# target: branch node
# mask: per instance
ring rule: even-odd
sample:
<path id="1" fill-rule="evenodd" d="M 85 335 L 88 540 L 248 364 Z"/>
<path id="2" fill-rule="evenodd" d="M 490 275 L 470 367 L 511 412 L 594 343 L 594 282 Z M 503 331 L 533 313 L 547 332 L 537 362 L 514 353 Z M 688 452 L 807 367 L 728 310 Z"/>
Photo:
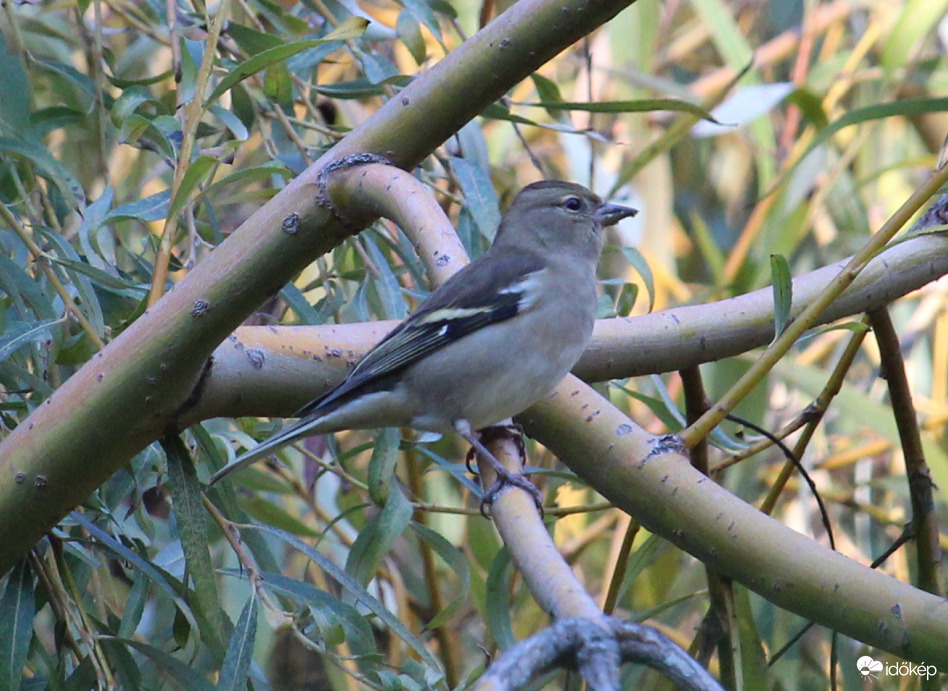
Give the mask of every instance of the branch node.
<path id="1" fill-rule="evenodd" d="M 364 152 L 346 156 L 332 161 L 323 167 L 318 173 L 315 180 L 318 191 L 316 198 L 317 204 L 330 210 L 332 214 L 346 229 L 355 233 L 360 228 L 344 216 L 332 201 L 330 197 L 329 187 L 331 174 L 334 172 L 358 166 L 372 164 L 379 164 L 398 168 L 391 160 L 379 154 Z"/>

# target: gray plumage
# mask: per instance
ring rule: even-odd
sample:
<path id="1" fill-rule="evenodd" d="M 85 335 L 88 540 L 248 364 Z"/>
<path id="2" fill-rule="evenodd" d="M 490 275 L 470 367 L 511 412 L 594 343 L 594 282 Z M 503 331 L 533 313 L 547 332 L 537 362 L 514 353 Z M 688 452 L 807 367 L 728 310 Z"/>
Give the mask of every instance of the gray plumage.
<path id="1" fill-rule="evenodd" d="M 354 368 L 340 385 L 297 412 L 299 419 L 216 473 L 211 484 L 300 437 L 344 430 L 400 426 L 441 433 L 456 431 L 483 450 L 472 433 L 520 413 L 555 387 L 576 363 L 591 337 L 597 303 L 596 268 L 603 244 L 603 228 L 635 213 L 631 208 L 606 203 L 583 186 L 561 181 L 545 181 L 523 188 L 505 214 L 490 249 L 431 294 L 407 320 L 393 330 Z"/>

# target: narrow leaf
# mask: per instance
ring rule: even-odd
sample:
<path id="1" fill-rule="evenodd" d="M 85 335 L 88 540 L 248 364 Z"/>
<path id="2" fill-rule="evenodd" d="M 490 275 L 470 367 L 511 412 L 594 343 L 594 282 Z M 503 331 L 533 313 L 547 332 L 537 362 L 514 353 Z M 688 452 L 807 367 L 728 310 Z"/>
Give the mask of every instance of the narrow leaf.
<path id="1" fill-rule="evenodd" d="M 378 431 L 368 469 L 368 485 L 370 496 L 375 504 L 383 507 L 387 502 L 395 475 L 395 468 L 398 457 L 400 436 L 398 428 L 384 428 Z"/>
<path id="2" fill-rule="evenodd" d="M 163 191 L 139 200 L 118 206 L 109 212 L 103 222 L 112 222 L 125 219 L 133 219 L 143 222 L 150 222 L 160 220 L 167 216 L 171 195 L 171 190 Z"/>
<path id="3" fill-rule="evenodd" d="M 447 606 L 425 625 L 426 629 L 430 630 L 438 628 L 448 622 L 466 601 L 470 587 L 470 573 L 467 559 L 463 553 L 440 534 L 419 523 L 411 523 L 413 531 L 433 549 L 443 559 L 450 569 L 459 578 L 459 591 Z"/>
<path id="4" fill-rule="evenodd" d="M 6 137 L 0 137 L 0 152 L 18 155 L 27 159 L 57 186 L 72 209 L 78 210 L 85 207 L 85 194 L 77 179 L 63 167 L 61 163 L 43 146 L 38 141 L 17 139 Z"/>
<path id="5" fill-rule="evenodd" d="M 457 177 L 465 197 L 466 204 L 481 234 L 488 239 L 493 239 L 500 222 L 499 203 L 488 172 L 468 159 L 455 157 L 451 159 L 452 168 Z"/>
<path id="6" fill-rule="evenodd" d="M 112 640 L 135 649 L 147 657 L 161 673 L 174 680 L 180 688 L 188 689 L 190 691 L 214 691 L 214 687 L 210 682 L 197 672 L 189 665 L 166 652 L 153 646 L 136 640 L 107 637 L 103 637 L 103 640 Z"/>
<path id="7" fill-rule="evenodd" d="M 639 274 L 642 278 L 645 284 L 649 299 L 649 304 L 648 311 L 653 312 L 655 296 L 654 277 L 652 272 L 644 256 L 637 249 L 629 247 L 620 247 L 620 251 L 629 263 Z"/>
<path id="8" fill-rule="evenodd" d="M 0 92 L 3 96 L 0 100 L 0 132 L 7 134 L 13 134 L 25 131 L 29 125 L 31 92 L 29 79 L 24 69 L 19 49 L 8 50 L 3 32 L 0 32 Z"/>
<path id="9" fill-rule="evenodd" d="M 232 87 L 248 77 L 276 63 L 284 60 L 305 50 L 333 41 L 342 41 L 358 38 L 363 34 L 368 24 L 367 20 L 361 17 L 351 16 L 324 38 L 300 41 L 286 44 L 265 50 L 245 61 L 232 70 L 217 86 L 205 102 L 205 107 L 216 100 Z"/>
<path id="10" fill-rule="evenodd" d="M 402 534 L 410 522 L 413 512 L 412 506 L 396 483 L 392 487 L 382 511 L 370 520 L 351 547 L 347 560 L 346 571 L 364 586 L 374 577 L 377 570 L 395 542 Z"/>
<path id="11" fill-rule="evenodd" d="M 0 363 L 18 349 L 36 340 L 49 338 L 51 334 L 51 327 L 60 320 L 54 319 L 50 319 L 37 322 L 11 322 L 5 331 L 0 337 Z"/>
<path id="12" fill-rule="evenodd" d="M 168 475 L 178 532 L 190 575 L 194 585 L 195 602 L 211 626 L 201 629 L 202 636 L 216 649 L 223 652 L 222 627 L 222 615 L 214 572 L 211 560 L 200 483 L 188 451 L 180 437 L 176 435 L 170 435 L 161 441 L 168 458 Z"/>
<path id="13" fill-rule="evenodd" d="M 190 198 L 192 192 L 203 179 L 210 169 L 218 162 L 217 158 L 207 155 L 201 155 L 189 165 L 171 202 L 168 213 L 168 219 L 175 219 L 181 210 Z"/>
<path id="14" fill-rule="evenodd" d="M 25 559 L 17 563 L 10 575 L 0 603 L 0 682 L 0 691 L 17 691 L 21 686 L 23 670 L 33 635 L 33 619 L 35 612 L 35 597 L 32 573 Z"/>
<path id="15" fill-rule="evenodd" d="M 229 643 L 221 670 L 221 675 L 216 688 L 220 691 L 236 691 L 245 689 L 249 675 L 250 667 L 252 660 L 257 623 L 256 591 L 251 588 L 251 594 L 241 613 L 236 627 Z"/>
<path id="16" fill-rule="evenodd" d="M 508 580 L 511 561 L 510 553 L 505 549 L 501 549 L 497 554 L 490 567 L 486 584 L 486 618 L 492 636 L 501 650 L 511 647 L 516 641 L 513 631 L 511 619 L 511 611 L 510 592 Z"/>
<path id="17" fill-rule="evenodd" d="M 575 110 L 587 112 L 608 113 L 667 111 L 672 111 L 689 113 L 714 123 L 718 122 L 712 114 L 705 109 L 691 103 L 675 99 L 659 98 L 661 99 L 649 99 L 603 102 L 580 102 L 544 101 L 522 104 L 530 106 L 540 107 L 550 110 Z"/>
<path id="18" fill-rule="evenodd" d="M 770 261 L 773 287 L 775 314 L 775 338 L 779 337 L 789 323 L 792 304 L 792 280 L 789 265 L 785 257 L 779 254 L 771 254 Z"/>
<path id="19" fill-rule="evenodd" d="M 292 535 L 267 526 L 252 526 L 243 528 L 244 532 L 254 529 L 273 536 L 289 544 L 314 562 L 341 586 L 345 592 L 353 596 L 357 602 L 365 607 L 371 612 L 388 628 L 414 651 L 424 663 L 434 670 L 442 670 L 442 665 L 432 654 L 425 643 L 417 636 L 396 616 L 374 597 L 360 584 L 331 560 L 305 542 Z"/>
<path id="20" fill-rule="evenodd" d="M 738 631 L 737 636 L 740 643 L 740 664 L 744 688 L 749 689 L 766 688 L 770 686 L 767 658 L 753 615 L 750 599 L 750 592 L 744 587 L 735 583 L 733 587 L 734 605 Z"/>

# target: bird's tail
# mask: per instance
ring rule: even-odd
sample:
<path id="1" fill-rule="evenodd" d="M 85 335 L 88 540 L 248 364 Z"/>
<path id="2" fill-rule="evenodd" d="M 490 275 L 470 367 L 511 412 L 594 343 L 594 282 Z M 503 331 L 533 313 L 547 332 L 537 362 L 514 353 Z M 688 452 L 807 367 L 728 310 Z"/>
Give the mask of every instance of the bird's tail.
<path id="1" fill-rule="evenodd" d="M 280 448 L 302 437 L 321 432 L 317 428 L 322 421 L 322 417 L 304 417 L 289 425 L 254 448 L 239 456 L 233 461 L 219 470 L 210 478 L 209 485 L 213 485 L 225 477 L 258 460 L 275 452 Z"/>

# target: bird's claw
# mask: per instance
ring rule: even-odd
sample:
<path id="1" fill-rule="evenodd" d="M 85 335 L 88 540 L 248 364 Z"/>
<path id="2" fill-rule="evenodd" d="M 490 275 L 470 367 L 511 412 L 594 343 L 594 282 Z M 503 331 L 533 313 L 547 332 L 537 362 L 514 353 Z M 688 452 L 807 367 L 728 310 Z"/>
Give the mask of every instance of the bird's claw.
<path id="1" fill-rule="evenodd" d="M 480 506 L 480 512 L 485 518 L 489 518 L 489 512 L 490 508 L 502 492 L 512 487 L 519 488 L 531 496 L 539 513 L 543 516 L 543 497 L 539 490 L 528 478 L 526 474 L 520 473 L 512 473 L 505 468 L 500 469 L 493 467 L 498 477 L 484 493 Z"/>

